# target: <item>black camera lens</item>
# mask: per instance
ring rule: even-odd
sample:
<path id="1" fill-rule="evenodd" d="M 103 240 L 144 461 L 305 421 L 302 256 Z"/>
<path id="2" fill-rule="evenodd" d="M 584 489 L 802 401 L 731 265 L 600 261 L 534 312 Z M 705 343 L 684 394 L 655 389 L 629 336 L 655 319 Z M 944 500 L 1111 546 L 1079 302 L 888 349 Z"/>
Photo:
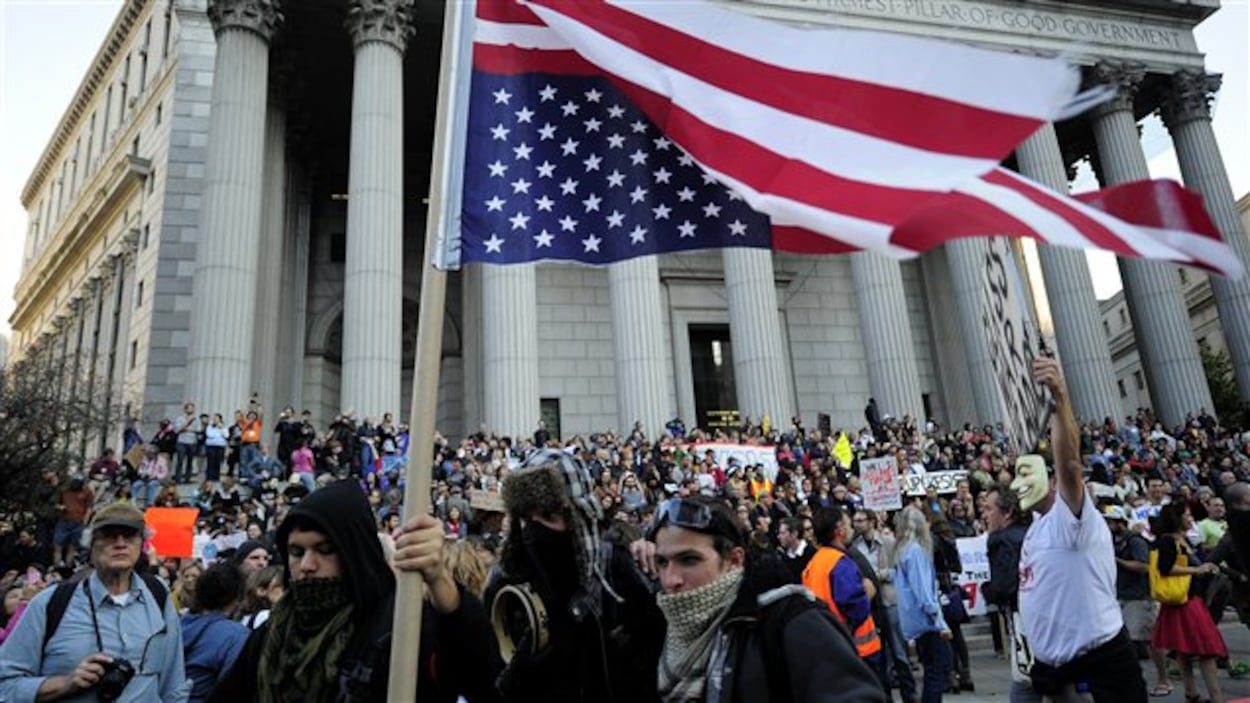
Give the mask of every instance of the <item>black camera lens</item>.
<path id="1" fill-rule="evenodd" d="M 134 666 L 127 659 L 119 658 L 109 663 L 104 665 L 104 674 L 96 686 L 96 690 L 99 701 L 106 703 L 117 700 L 136 673 Z"/>

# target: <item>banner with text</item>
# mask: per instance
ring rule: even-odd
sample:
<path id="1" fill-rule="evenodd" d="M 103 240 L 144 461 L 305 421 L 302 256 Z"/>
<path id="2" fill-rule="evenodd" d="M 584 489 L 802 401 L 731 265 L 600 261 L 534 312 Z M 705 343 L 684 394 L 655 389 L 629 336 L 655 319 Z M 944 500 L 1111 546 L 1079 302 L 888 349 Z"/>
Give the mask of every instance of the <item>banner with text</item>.
<path id="1" fill-rule="evenodd" d="M 778 467 L 774 446 L 741 445 L 732 443 L 725 443 L 701 442 L 693 445 L 693 450 L 697 456 L 703 456 L 708 450 L 712 451 L 717 465 L 723 468 L 727 468 L 730 457 L 736 459 L 738 465 L 744 468 L 762 463 L 764 472 L 770 481 L 775 481 L 778 473 Z"/>
<path id="2" fill-rule="evenodd" d="M 1002 404 L 1004 423 L 1010 448 L 1020 453 L 1030 452 L 1047 430 L 1050 416 L 1050 393 L 1032 380 L 1031 362 L 1039 356 L 1040 337 L 1029 313 L 1030 303 L 1027 299 L 1010 240 L 1003 237 L 991 237 L 984 240 L 981 292 L 981 319 L 986 342 Z"/>
<path id="3" fill-rule="evenodd" d="M 860 476 L 865 508 L 871 510 L 897 510 L 902 508 L 901 485 L 896 459 L 892 456 L 860 460 Z"/>
<path id="4" fill-rule="evenodd" d="M 967 472 L 963 470 L 953 470 L 949 471 L 931 472 L 912 474 L 903 477 L 904 491 L 907 496 L 920 496 L 925 495 L 930 487 L 934 487 L 939 495 L 952 493 L 956 492 L 958 482 L 967 477 Z"/>
<path id="5" fill-rule="evenodd" d="M 981 591 L 983 584 L 989 581 L 990 573 L 986 535 L 971 538 L 960 538 L 956 540 L 963 571 L 956 575 L 954 580 L 964 591 L 967 597 L 965 603 L 969 615 L 986 615 L 986 606 Z"/>

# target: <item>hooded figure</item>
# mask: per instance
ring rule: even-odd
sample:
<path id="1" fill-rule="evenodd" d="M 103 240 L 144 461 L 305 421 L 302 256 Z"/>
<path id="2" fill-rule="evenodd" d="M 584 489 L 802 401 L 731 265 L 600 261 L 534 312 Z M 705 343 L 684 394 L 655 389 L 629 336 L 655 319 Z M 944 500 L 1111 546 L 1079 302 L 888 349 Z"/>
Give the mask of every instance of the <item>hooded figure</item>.
<path id="1" fill-rule="evenodd" d="M 355 481 L 341 481 L 313 492 L 290 511 L 276 533 L 275 548 L 286 571 L 287 594 L 273 607 L 270 618 L 252 634 L 241 657 L 213 693 L 211 700 L 238 703 L 245 701 L 384 701 L 389 673 L 390 645 L 396 578 L 382 551 L 368 503 Z M 493 677 L 489 627 L 479 601 L 461 592 L 461 608 L 447 615 L 434 615 L 428 605 L 422 623 L 419 701 L 454 701 L 461 692 L 476 702 L 484 697 L 472 695 L 472 680 Z"/>
<path id="2" fill-rule="evenodd" d="M 500 689 L 507 700 L 544 701 L 656 701 L 657 666 L 665 625 L 655 601 L 653 584 L 644 577 L 626 550 L 601 540 L 602 510 L 594 494 L 590 474 L 580 462 L 560 450 L 542 450 L 532 455 L 504 481 L 501 492 L 510 522 L 500 561 L 502 572 L 488 590 L 487 602 L 492 604 L 512 586 L 523 584 L 541 601 L 549 619 L 546 643 L 537 633 L 517 634 L 516 652 L 500 679 Z"/>

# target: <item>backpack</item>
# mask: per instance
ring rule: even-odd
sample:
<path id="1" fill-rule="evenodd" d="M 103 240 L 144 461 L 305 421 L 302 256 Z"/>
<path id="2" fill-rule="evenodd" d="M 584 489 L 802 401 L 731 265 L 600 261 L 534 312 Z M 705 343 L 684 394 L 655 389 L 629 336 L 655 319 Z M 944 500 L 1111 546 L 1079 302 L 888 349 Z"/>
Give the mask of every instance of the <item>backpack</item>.
<path id="1" fill-rule="evenodd" d="M 56 632 L 72 598 L 73 592 L 81 583 L 86 585 L 86 578 L 80 581 L 72 580 L 58 584 L 46 607 L 46 620 L 41 652 L 44 651 Z M 164 585 L 154 576 L 147 573 L 136 573 L 144 582 L 155 598 L 159 609 L 163 614 L 168 598 L 168 592 Z"/>
<path id="2" fill-rule="evenodd" d="M 793 699 L 785 654 L 784 632 L 789 622 L 796 617 L 813 610 L 820 613 L 827 622 L 854 647 L 854 640 L 850 631 L 829 609 L 825 603 L 816 598 L 805 588 L 798 586 L 775 589 L 767 593 L 779 595 L 761 607 L 761 621 L 758 627 L 762 639 L 767 678 L 770 692 L 780 694 L 774 697 L 770 694 L 770 700 L 786 701 Z M 781 595 L 783 589 L 787 592 Z"/>

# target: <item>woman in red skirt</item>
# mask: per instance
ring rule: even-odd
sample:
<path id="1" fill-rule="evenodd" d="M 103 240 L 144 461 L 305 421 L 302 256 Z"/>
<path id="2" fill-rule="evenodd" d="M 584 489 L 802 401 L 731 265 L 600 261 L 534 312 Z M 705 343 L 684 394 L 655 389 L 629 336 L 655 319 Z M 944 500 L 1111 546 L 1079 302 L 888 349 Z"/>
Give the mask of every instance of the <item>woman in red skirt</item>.
<path id="1" fill-rule="evenodd" d="M 1197 661 L 1212 703 L 1223 703 L 1225 699 L 1217 678 L 1217 659 L 1228 657 L 1227 646 L 1200 596 L 1199 579 L 1192 579 L 1188 600 L 1182 605 L 1161 604 L 1151 646 L 1174 653 L 1180 661 L 1186 701 L 1193 702 L 1200 701 L 1193 672 L 1193 663 Z M 1158 550 L 1157 567 L 1161 575 L 1203 575 L 1217 573 L 1218 567 L 1214 564 L 1196 564 L 1196 558 L 1185 542 L 1184 533 L 1193 528 L 1193 519 L 1185 503 L 1175 503 L 1163 507 L 1159 514 L 1152 522 L 1152 531 L 1157 535 L 1154 548 Z M 1187 556 L 1188 566 L 1182 566 L 1177 563 L 1179 555 Z"/>

